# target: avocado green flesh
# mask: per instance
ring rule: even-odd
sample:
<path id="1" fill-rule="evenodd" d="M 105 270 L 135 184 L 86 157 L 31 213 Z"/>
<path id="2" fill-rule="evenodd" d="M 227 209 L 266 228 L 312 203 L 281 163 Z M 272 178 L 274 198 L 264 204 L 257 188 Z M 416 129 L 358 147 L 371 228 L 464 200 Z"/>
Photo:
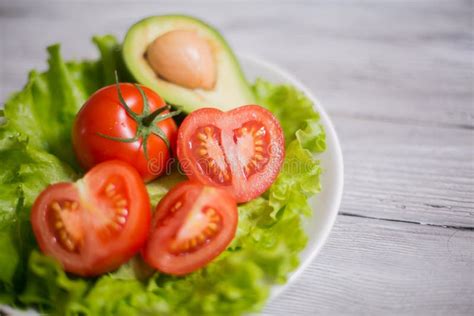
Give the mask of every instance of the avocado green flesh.
<path id="1" fill-rule="evenodd" d="M 128 69 L 138 82 L 154 90 L 170 104 L 181 106 L 185 112 L 189 113 L 199 108 L 212 107 L 226 111 L 243 105 L 255 103 L 254 97 L 235 56 L 229 46 L 218 32 L 203 22 L 194 18 L 186 16 L 172 16 L 156 16 L 147 18 L 137 23 L 130 28 L 125 38 L 123 46 L 123 58 Z M 145 53 L 150 43 L 160 36 L 170 31 L 179 29 L 194 31 L 211 45 L 217 70 L 216 84 L 212 90 L 196 89 L 190 89 L 165 80 L 157 76 L 146 59 Z"/>

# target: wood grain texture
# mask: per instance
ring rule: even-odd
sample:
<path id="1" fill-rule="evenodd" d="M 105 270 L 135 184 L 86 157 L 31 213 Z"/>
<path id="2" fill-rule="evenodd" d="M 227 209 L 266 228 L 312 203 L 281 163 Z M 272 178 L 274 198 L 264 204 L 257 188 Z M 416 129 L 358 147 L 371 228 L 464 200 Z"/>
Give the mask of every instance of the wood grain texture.
<path id="1" fill-rule="evenodd" d="M 345 157 L 345 196 L 346 206 L 344 212 L 374 217 L 411 221 L 428 224 L 474 227 L 474 198 L 473 139 L 473 130 L 422 125 L 408 125 L 378 120 L 369 120 L 336 116 L 335 122 L 342 140 Z M 344 139 L 348 140 L 345 144 Z"/>
<path id="2" fill-rule="evenodd" d="M 474 311 L 472 302 L 474 295 L 474 269 L 472 263 L 474 257 L 472 232 L 403 223 L 395 223 L 365 219 L 355 219 L 340 215 L 338 221 L 324 249 L 298 283 L 291 286 L 281 297 L 270 304 L 264 312 L 268 315 L 325 315 L 342 314 L 362 315 L 472 315 Z"/>
<path id="3" fill-rule="evenodd" d="M 342 143 L 345 163 L 345 193 L 339 218 L 327 245 L 302 276 L 264 310 L 265 315 L 367 314 L 420 315 L 472 315 L 474 311 L 474 65 L 473 1 L 384 0 L 362 1 L 281 1 L 137 1 L 85 0 L 68 1 L 0 0 L 0 102 L 24 84 L 28 70 L 34 68 L 45 69 L 45 46 L 60 41 L 66 58 L 91 58 L 97 55 L 89 39 L 94 34 L 114 33 L 121 39 L 129 25 L 144 16 L 180 12 L 199 16 L 217 27 L 237 50 L 261 56 L 286 68 L 307 85 L 324 104 L 335 124 Z"/>

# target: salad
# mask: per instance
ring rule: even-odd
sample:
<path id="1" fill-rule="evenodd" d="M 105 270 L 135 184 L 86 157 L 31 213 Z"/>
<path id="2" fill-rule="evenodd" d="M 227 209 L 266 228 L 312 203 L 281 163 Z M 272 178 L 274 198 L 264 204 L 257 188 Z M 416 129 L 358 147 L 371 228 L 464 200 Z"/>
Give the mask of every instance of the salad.
<path id="1" fill-rule="evenodd" d="M 298 266 L 298 255 L 308 241 L 301 223 L 313 212 L 306 200 L 321 190 L 319 178 L 322 172 L 317 155 L 325 150 L 325 134 L 310 100 L 290 85 L 274 84 L 260 78 L 251 85 L 245 79 L 235 55 L 220 34 L 204 22 L 188 16 L 154 16 L 132 25 L 122 44 L 111 34 L 92 38 L 100 53 L 98 60 L 64 61 L 58 44 L 48 47 L 49 69 L 42 73 L 31 71 L 26 86 L 7 100 L 1 113 L 0 141 L 0 303 L 19 308 L 32 308 L 49 315 L 236 315 L 261 309 L 272 285 L 284 283 L 289 273 Z"/>

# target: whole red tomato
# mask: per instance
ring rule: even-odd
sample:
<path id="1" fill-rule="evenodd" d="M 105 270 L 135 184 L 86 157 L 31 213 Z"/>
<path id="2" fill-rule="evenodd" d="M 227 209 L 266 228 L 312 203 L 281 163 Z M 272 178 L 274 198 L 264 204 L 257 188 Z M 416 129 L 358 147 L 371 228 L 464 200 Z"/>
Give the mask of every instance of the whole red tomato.
<path id="1" fill-rule="evenodd" d="M 84 168 L 88 169 L 101 162 L 114 159 L 125 161 L 134 167 L 145 181 L 150 181 L 164 172 L 170 156 L 170 146 L 175 146 L 177 131 L 177 126 L 171 117 L 179 112 L 169 112 L 170 108 L 159 95 L 147 87 L 126 83 L 118 83 L 103 88 L 94 93 L 83 106 L 77 115 L 74 123 L 72 138 L 74 148 L 78 161 Z"/>

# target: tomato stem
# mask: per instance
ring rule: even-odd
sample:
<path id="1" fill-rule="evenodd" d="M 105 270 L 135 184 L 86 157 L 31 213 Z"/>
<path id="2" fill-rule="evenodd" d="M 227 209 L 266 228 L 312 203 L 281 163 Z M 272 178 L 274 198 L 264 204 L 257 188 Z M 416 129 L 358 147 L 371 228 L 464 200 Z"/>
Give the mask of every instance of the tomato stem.
<path id="1" fill-rule="evenodd" d="M 180 109 L 164 114 L 162 114 L 163 112 L 171 109 L 171 106 L 167 104 L 150 113 L 148 98 L 142 88 L 138 84 L 134 84 L 141 96 L 143 101 L 143 109 L 142 114 L 135 113 L 126 103 L 121 92 L 117 71 L 115 71 L 115 78 L 117 91 L 120 104 L 126 112 L 137 124 L 137 128 L 135 136 L 131 138 L 121 138 L 103 134 L 101 132 L 96 134 L 110 140 L 126 143 L 130 143 L 138 141 L 142 138 L 142 146 L 146 160 L 149 160 L 147 145 L 149 136 L 153 134 L 161 138 L 165 143 L 168 149 L 170 149 L 170 143 L 165 133 L 157 124 L 162 121 L 173 117 L 181 113 Z"/>
<path id="2" fill-rule="evenodd" d="M 130 109 L 130 108 L 125 101 L 121 92 L 120 86 L 119 83 L 117 71 L 115 71 L 115 75 L 116 85 L 117 90 L 120 103 L 121 107 L 122 106 L 129 116 L 130 116 L 136 121 L 139 119 L 137 114 Z"/>
<path id="3" fill-rule="evenodd" d="M 170 109 L 171 107 L 168 105 L 165 106 L 160 108 L 156 110 L 152 113 L 144 117 L 142 120 L 143 125 L 148 127 L 149 126 L 153 123 L 154 119 L 156 118 L 163 112 Z M 161 122 L 161 119 L 160 120 Z"/>

